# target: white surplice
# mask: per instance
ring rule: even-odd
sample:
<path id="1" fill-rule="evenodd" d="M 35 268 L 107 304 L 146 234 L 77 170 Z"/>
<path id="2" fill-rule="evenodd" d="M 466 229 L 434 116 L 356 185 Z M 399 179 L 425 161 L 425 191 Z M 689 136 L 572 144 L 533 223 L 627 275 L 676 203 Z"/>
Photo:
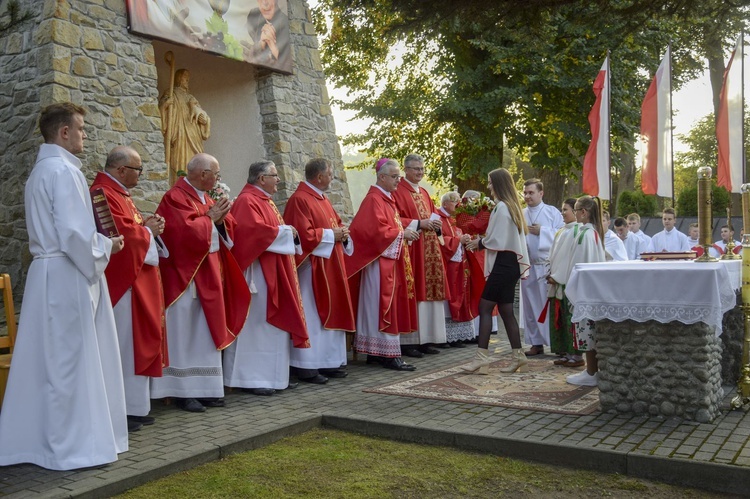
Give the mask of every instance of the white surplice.
<path id="1" fill-rule="evenodd" d="M 654 235 L 651 239 L 649 246 L 649 252 L 685 252 L 690 251 L 691 247 L 687 236 L 675 228 L 674 227 L 671 231 L 663 230 Z"/>
<path id="2" fill-rule="evenodd" d="M 529 233 L 526 238 L 531 265 L 528 278 L 521 281 L 521 293 L 523 304 L 524 339 L 527 344 L 534 345 L 549 345 L 549 329 L 547 319 L 542 324 L 537 321 L 547 302 L 547 288 L 546 277 L 549 271 L 549 253 L 553 243 L 555 234 L 564 224 L 560 211 L 552 206 L 541 203 L 536 206 L 523 208 L 523 212 L 527 225 L 539 224 L 540 234 L 536 235 Z"/>
<path id="3" fill-rule="evenodd" d="M 604 239 L 606 252 L 610 255 L 612 260 L 617 261 L 625 261 L 629 259 L 625 245 L 621 239 L 611 230 L 606 230 Z"/>
<path id="4" fill-rule="evenodd" d="M 248 316 L 241 332 L 236 339 L 224 352 L 224 384 L 231 387 L 285 389 L 289 384 L 290 348 L 290 334 L 272 325 L 267 322 L 267 284 L 260 263 L 257 259 L 245 272 L 246 282 L 253 293 Z M 278 235 L 266 251 L 283 255 L 294 255 L 296 251 L 292 229 L 290 225 L 280 225 Z"/>
<path id="5" fill-rule="evenodd" d="M 26 220 L 29 237 L 29 249 L 34 258 L 28 273 L 16 343 L 0 420 L 0 466 L 28 462 L 50 469 L 64 470 L 103 465 L 117 460 L 117 454 L 129 450 L 122 372 L 113 313 L 104 273 L 112 247 L 111 240 L 96 232 L 88 187 L 78 159 L 57 145 L 43 144 L 25 188 Z"/>

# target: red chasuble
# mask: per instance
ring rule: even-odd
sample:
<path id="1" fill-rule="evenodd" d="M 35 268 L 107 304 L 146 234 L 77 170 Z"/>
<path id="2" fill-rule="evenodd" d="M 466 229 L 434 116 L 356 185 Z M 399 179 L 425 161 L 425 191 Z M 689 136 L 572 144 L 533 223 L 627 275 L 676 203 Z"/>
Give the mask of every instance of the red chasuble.
<path id="1" fill-rule="evenodd" d="M 474 256 L 468 251 L 464 251 L 462 261 L 458 262 L 449 261 L 455 254 L 460 244 L 461 231 L 455 225 L 455 219 L 438 210 L 437 214 L 441 217 L 443 238 L 445 243 L 441 248 L 446 270 L 446 275 L 450 289 L 450 297 L 449 306 L 452 320 L 458 322 L 465 322 L 474 319 L 478 314 L 478 304 L 485 284 L 485 280 L 482 268 L 474 258 L 473 263 L 468 259 Z"/>
<path id="2" fill-rule="evenodd" d="M 341 226 L 341 219 L 335 211 L 328 198 L 319 194 L 303 181 L 287 202 L 284 213 L 284 219 L 286 223 L 295 227 L 298 231 L 303 253 L 295 256 L 297 267 L 308 257 L 311 263 L 313 291 L 319 315 L 324 328 L 334 330 L 355 331 L 355 320 L 346 273 L 342 243 L 336 242 L 329 259 L 311 255 L 312 251 L 320 244 L 323 236 L 323 229 L 333 229 Z"/>
<path id="3" fill-rule="evenodd" d="M 414 282 L 409 255 L 403 244 L 397 260 L 380 256 L 404 232 L 394 200 L 390 198 L 378 187 L 372 185 L 350 225 L 350 236 L 354 243 L 354 254 L 346 260 L 346 264 L 354 312 L 357 313 L 361 275 L 362 270 L 372 262 L 378 261 L 380 270 L 380 313 L 379 330 L 384 333 L 393 334 L 402 334 L 417 331 L 417 310 L 414 289 Z"/>
<path id="4" fill-rule="evenodd" d="M 117 304 L 129 288 L 131 292 L 132 320 L 135 374 L 145 376 L 158 377 L 162 376 L 162 369 L 168 364 L 168 360 L 164 316 L 164 303 L 159 267 L 143 264 L 150 245 L 151 234 L 143 225 L 143 217 L 133 202 L 128 191 L 105 173 L 98 172 L 91 189 L 101 188 L 109 204 L 111 212 L 119 233 L 124 236 L 126 243 L 123 250 L 112 255 L 105 271 L 110 295 L 113 307 Z"/>
<path id="5" fill-rule="evenodd" d="M 297 273 L 293 255 L 283 255 L 266 251 L 277 237 L 280 225 L 284 225 L 284 221 L 270 196 L 259 188 L 247 183 L 234 202 L 231 212 L 238 222 L 235 243 L 232 252 L 243 271 L 258 259 L 268 288 L 266 322 L 290 334 L 294 347 L 299 348 L 308 348 L 310 344 L 304 317 Z"/>
<path id="6" fill-rule="evenodd" d="M 415 288 L 417 301 L 442 301 L 449 298 L 449 292 L 438 237 L 434 231 L 421 231 L 421 237 L 408 246 L 414 272 Z M 413 220 L 428 219 L 435 210 L 434 205 L 426 190 L 420 187 L 417 192 L 402 178 L 396 190 L 392 193 L 401 218 L 402 226 L 407 227 Z"/>
<path id="7" fill-rule="evenodd" d="M 159 259 L 166 306 L 171 306 L 183 293 L 188 292 L 190 283 L 194 280 L 208 326 L 217 349 L 222 350 L 232 343 L 241 330 L 249 311 L 250 293 L 241 270 L 228 248 L 222 242 L 218 252 L 209 253 L 213 222 L 206 212 L 214 203 L 206 193 L 204 205 L 191 185 L 183 177 L 165 194 L 156 212 L 165 218 L 165 229 L 161 236 L 170 252 L 170 257 Z M 236 221 L 228 214 L 224 221 L 224 226 L 228 236 L 234 240 L 233 232 Z"/>

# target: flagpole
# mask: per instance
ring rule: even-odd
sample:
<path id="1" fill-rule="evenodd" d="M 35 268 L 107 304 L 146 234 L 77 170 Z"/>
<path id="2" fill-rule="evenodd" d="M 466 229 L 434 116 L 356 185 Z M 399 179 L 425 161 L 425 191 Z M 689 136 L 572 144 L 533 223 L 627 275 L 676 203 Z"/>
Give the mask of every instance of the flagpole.
<path id="1" fill-rule="evenodd" d="M 669 122 L 670 128 L 669 132 L 670 134 L 670 145 L 672 188 L 671 190 L 672 194 L 672 207 L 675 208 L 674 179 L 674 146 L 673 142 L 674 134 L 672 103 L 672 73 L 673 69 L 672 64 L 671 41 L 668 45 L 669 63 L 669 83 L 670 107 L 669 112 L 670 118 Z"/>
<path id="2" fill-rule="evenodd" d="M 609 163 L 608 173 L 609 181 L 609 194 L 610 212 L 614 194 L 613 188 L 612 169 L 611 142 L 611 86 L 610 50 L 607 50 L 606 62 L 607 66 L 607 79 L 606 83 L 607 87 L 607 96 L 608 100 L 607 105 L 607 126 L 608 134 L 607 139 Z M 612 217 L 614 217 L 615 213 L 612 213 Z"/>
<path id="3" fill-rule="evenodd" d="M 747 182 L 745 139 L 745 108 L 744 85 L 744 40 L 744 28 L 740 35 L 740 45 L 742 54 L 740 67 L 741 77 L 741 119 L 741 137 L 742 163 L 743 184 Z M 743 228 L 743 230 L 748 230 L 748 228 Z"/>

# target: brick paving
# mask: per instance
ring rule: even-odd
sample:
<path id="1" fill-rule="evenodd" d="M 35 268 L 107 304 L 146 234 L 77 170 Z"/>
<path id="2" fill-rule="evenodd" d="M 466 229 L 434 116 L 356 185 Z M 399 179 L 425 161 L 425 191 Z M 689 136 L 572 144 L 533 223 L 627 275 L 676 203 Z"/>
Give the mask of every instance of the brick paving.
<path id="1" fill-rule="evenodd" d="M 735 393 L 726 387 L 723 414 L 711 424 L 606 413 L 578 416 L 362 392 L 367 388 L 418 375 L 469 359 L 474 354 L 474 346 L 463 349 L 448 349 L 422 359 L 409 359 L 419 369 L 413 373 L 401 373 L 366 364 L 363 358 L 350 362 L 348 378 L 330 380 L 327 385 L 300 384 L 297 389 L 284 391 L 270 397 L 260 397 L 237 392 L 227 393 L 225 408 L 209 409 L 203 414 L 188 413 L 155 401 L 151 414 L 157 418 L 156 423 L 130 435 L 130 450 L 115 463 L 98 468 L 63 472 L 50 471 L 31 465 L 0 467 L 0 497 L 105 497 L 171 473 L 188 469 L 232 453 L 257 448 L 287 436 L 298 434 L 321 425 L 391 438 L 453 446 L 550 463 L 620 473 L 741 494 L 750 494 L 750 415 L 744 411 L 727 411 L 728 403 Z M 507 354 L 507 342 L 493 339 L 495 346 L 506 345 L 498 355 Z M 560 377 L 571 371 L 559 368 Z"/>

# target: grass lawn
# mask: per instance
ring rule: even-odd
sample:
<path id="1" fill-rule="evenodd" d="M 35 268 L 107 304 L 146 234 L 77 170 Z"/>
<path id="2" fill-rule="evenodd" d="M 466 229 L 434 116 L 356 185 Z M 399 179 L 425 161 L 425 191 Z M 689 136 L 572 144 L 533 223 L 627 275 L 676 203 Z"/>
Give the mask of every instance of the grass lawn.
<path id="1" fill-rule="evenodd" d="M 537 464 L 493 456 L 464 452 L 449 448 L 403 443 L 361 436 L 338 431 L 317 429 L 300 436 L 287 438 L 265 448 L 231 456 L 226 459 L 156 481 L 130 491 L 119 497 L 151 499 L 155 497 L 206 498 L 218 497 L 319 498 L 469 498 L 544 496 L 558 498 L 602 497 L 645 497 L 655 498 L 696 497 L 728 497 L 724 494 L 715 494 L 640 480 L 614 474 L 605 474 Z"/>

